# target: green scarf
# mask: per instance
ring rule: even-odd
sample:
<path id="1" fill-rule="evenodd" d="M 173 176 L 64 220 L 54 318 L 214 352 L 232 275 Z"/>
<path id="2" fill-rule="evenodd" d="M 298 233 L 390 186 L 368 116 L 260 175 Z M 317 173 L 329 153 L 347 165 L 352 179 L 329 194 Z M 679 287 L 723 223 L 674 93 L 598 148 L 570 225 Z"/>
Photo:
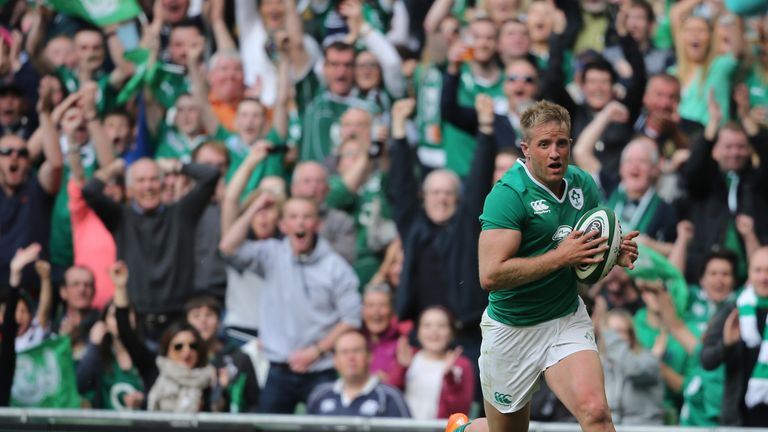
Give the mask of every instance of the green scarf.
<path id="1" fill-rule="evenodd" d="M 739 316 L 740 337 L 749 348 L 760 347 L 757 363 L 753 369 L 748 382 L 745 401 L 747 407 L 752 408 L 761 403 L 768 403 L 768 322 L 762 335 L 759 334 L 757 323 L 757 308 L 768 308 L 768 298 L 758 296 L 750 284 L 744 290 L 737 300 L 737 305 Z"/>
<path id="2" fill-rule="evenodd" d="M 631 216 L 625 217 L 625 211 L 628 201 L 623 186 L 621 185 L 610 195 L 607 205 L 614 210 L 615 214 L 620 218 L 622 227 L 628 231 L 637 230 L 644 234 L 648 234 L 647 229 L 653 217 L 660 202 L 660 199 L 654 188 L 650 188 L 643 196 Z"/>

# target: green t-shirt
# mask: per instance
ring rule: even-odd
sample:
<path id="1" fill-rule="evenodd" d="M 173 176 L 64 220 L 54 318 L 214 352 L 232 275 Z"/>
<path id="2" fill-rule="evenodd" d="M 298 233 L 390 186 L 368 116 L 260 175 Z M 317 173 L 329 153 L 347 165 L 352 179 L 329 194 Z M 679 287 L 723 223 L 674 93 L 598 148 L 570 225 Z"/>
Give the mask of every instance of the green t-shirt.
<path id="1" fill-rule="evenodd" d="M 480 219 L 482 230 L 507 229 L 520 231 L 522 235 L 517 257 L 535 257 L 555 249 L 560 241 L 569 234 L 580 217 L 599 203 L 599 191 L 591 176 L 579 168 L 572 165 L 568 167 L 564 178 L 566 185 L 562 198 L 558 199 L 553 192 L 533 177 L 521 160 L 495 185 L 486 199 L 484 209 Z M 530 326 L 563 316 L 576 310 L 578 303 L 576 278 L 571 268 L 562 268 L 538 280 L 513 288 L 492 291 L 489 296 L 488 315 L 495 320 L 511 326 Z"/>
<path id="2" fill-rule="evenodd" d="M 340 143 L 339 138 L 339 119 L 349 107 L 356 107 L 371 112 L 377 111 L 371 104 L 353 97 L 343 97 L 332 95 L 329 91 L 324 91 L 313 100 L 304 113 L 304 126 L 301 146 L 299 150 L 299 156 L 301 161 L 318 161 L 323 162 L 329 156 L 333 154 Z"/>
<path id="3" fill-rule="evenodd" d="M 144 392 L 143 382 L 136 368 L 134 367 L 127 371 L 120 368 L 116 360 L 113 361 L 109 368 L 105 368 L 103 373 L 99 392 L 103 406 L 100 408 L 114 410 L 127 410 L 124 399 L 127 394 L 135 392 Z"/>
<path id="4" fill-rule="evenodd" d="M 247 155 L 250 150 L 249 146 L 243 143 L 238 134 L 232 133 L 220 125 L 215 134 L 215 139 L 224 143 L 228 150 L 230 158 L 229 168 L 225 176 L 225 181 L 228 183 Z M 242 197 L 246 196 L 252 191 L 257 188 L 262 179 L 267 176 L 279 176 L 285 178 L 287 175 L 283 160 L 284 153 L 271 153 L 262 161 L 257 166 L 243 191 Z M 275 146 L 284 146 L 285 142 L 274 129 L 271 129 L 265 138 Z"/>
<path id="5" fill-rule="evenodd" d="M 391 212 L 386 195 L 387 185 L 387 175 L 377 171 L 366 181 L 357 193 L 350 191 L 339 176 L 330 176 L 329 181 L 330 190 L 325 202 L 329 207 L 338 209 L 349 213 L 355 221 L 357 234 L 356 245 L 356 259 L 353 266 L 360 280 L 360 287 L 364 287 L 376 272 L 381 264 L 385 245 L 378 243 L 374 237 L 375 231 L 384 222 L 391 220 Z"/>
<path id="6" fill-rule="evenodd" d="M 725 124 L 730 118 L 730 97 L 733 85 L 732 78 L 739 65 L 738 60 L 731 54 L 724 54 L 715 58 L 704 75 L 704 70 L 700 67 L 696 72 L 696 76 L 681 92 L 681 98 L 679 106 L 680 116 L 686 119 L 698 122 L 704 125 L 708 124 L 709 116 L 707 103 L 710 91 L 714 89 L 714 95 L 723 113 L 721 124 Z M 675 74 L 677 70 L 677 65 L 670 69 L 671 73 Z"/>
<path id="7" fill-rule="evenodd" d="M 170 158 L 179 159 L 185 163 L 191 162 L 191 156 L 193 151 L 207 140 L 207 136 L 201 134 L 195 137 L 191 140 L 177 129 L 175 125 L 169 125 L 164 121 L 162 121 L 158 131 L 156 142 L 159 144 L 155 153 L 155 158 Z"/>
<path id="8" fill-rule="evenodd" d="M 766 80 L 766 76 L 764 71 L 756 65 L 753 65 L 750 69 L 745 82 L 750 94 L 750 103 L 752 107 L 759 107 L 768 108 L 768 80 Z"/>
<path id="9" fill-rule="evenodd" d="M 648 322 L 646 308 L 642 308 L 635 313 L 634 320 L 634 327 L 637 339 L 641 346 L 647 350 L 651 350 L 657 338 L 660 333 L 660 329 L 652 327 Z M 684 375 L 685 370 L 688 359 L 688 354 L 678 341 L 669 336 L 666 350 L 662 358 L 662 362 L 667 366 L 680 375 Z M 664 406 L 667 411 L 677 412 L 681 403 L 681 394 L 673 391 L 668 386 L 665 391 Z"/>
<path id="10" fill-rule="evenodd" d="M 713 370 L 705 370 L 701 364 L 699 353 L 702 345 L 699 345 L 693 355 L 689 356 L 685 371 L 683 387 L 683 404 L 680 414 L 680 424 L 686 426 L 718 426 L 724 389 L 725 370 L 723 364 Z M 700 339 L 703 335 L 711 318 L 726 304 L 735 301 L 736 295 L 735 291 L 724 303 L 717 304 L 708 299 L 704 291 L 698 285 L 693 285 L 689 287 L 691 294 L 683 319 L 690 331 Z"/>
<path id="11" fill-rule="evenodd" d="M 443 129 L 443 141 L 446 154 L 446 168 L 452 170 L 462 177 L 468 175 L 472 163 L 476 142 L 476 138 L 446 122 Z M 473 74 L 469 65 L 465 63 L 461 68 L 458 98 L 458 105 L 468 107 L 474 107 L 475 97 L 479 94 L 486 94 L 494 98 L 494 104 L 506 106 L 507 100 L 503 93 L 504 74 L 500 73 L 496 82 L 488 84 L 479 82 Z"/>
<path id="12" fill-rule="evenodd" d="M 440 107 L 443 69 L 433 64 L 424 66 L 420 64 L 415 70 L 413 80 L 416 97 L 416 106 L 415 123 L 418 130 L 418 151 L 419 159 L 426 165 L 437 168 L 442 168 L 445 164 L 446 157 L 442 138 L 443 124 Z"/>
<path id="13" fill-rule="evenodd" d="M 62 175 L 62 185 L 57 193 L 55 200 L 51 219 L 50 252 L 51 263 L 54 264 L 67 267 L 72 265 L 74 257 L 71 220 L 68 206 L 69 194 L 66 186 L 68 182 L 70 174 L 69 162 L 67 156 L 64 159 L 64 169 Z M 89 178 L 97 168 L 97 160 L 95 150 L 89 142 L 88 144 L 80 148 L 81 159 L 86 178 Z M 63 141 L 61 144 L 62 153 L 66 155 L 69 144 Z"/>
<path id="14" fill-rule="evenodd" d="M 117 105 L 116 100 L 117 96 L 116 92 L 109 83 L 109 74 L 99 70 L 95 75 L 94 80 L 98 88 L 95 103 L 98 114 L 103 114 L 112 111 Z M 71 94 L 78 91 L 80 84 L 75 71 L 60 65 L 55 71 L 61 80 L 67 92 Z"/>

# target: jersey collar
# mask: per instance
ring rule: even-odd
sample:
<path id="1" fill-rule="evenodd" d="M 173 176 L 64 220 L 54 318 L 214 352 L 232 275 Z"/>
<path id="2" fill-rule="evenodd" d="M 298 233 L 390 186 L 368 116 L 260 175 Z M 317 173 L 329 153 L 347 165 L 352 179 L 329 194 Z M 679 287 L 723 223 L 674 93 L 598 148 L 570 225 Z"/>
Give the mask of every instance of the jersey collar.
<path id="1" fill-rule="evenodd" d="M 564 190 L 561 198 L 559 198 L 547 187 L 535 178 L 530 172 L 525 164 L 521 158 L 516 161 L 520 164 L 531 181 L 545 191 L 557 202 L 562 204 L 566 198 L 569 186 L 567 179 L 563 177 L 565 184 Z"/>

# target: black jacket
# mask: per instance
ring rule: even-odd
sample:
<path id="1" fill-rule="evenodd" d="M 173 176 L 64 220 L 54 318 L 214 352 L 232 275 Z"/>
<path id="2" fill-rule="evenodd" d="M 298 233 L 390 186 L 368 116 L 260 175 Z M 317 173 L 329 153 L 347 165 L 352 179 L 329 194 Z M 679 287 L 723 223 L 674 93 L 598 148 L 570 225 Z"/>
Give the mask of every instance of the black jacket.
<path id="1" fill-rule="evenodd" d="M 693 145 L 690 157 L 683 172 L 683 180 L 688 194 L 687 215 L 694 225 L 695 235 L 689 246 L 686 267 L 688 281 L 696 281 L 702 271 L 704 260 L 714 245 L 723 245 L 729 221 L 737 214 L 746 214 L 754 217 L 757 234 L 764 245 L 768 239 L 768 226 L 764 223 L 768 218 L 768 204 L 765 197 L 768 192 L 768 154 L 768 130 L 761 128 L 757 135 L 749 138 L 762 163 L 759 168 L 753 168 L 750 162 L 739 174 L 739 183 L 737 193 L 737 212 L 732 216 L 728 206 L 728 187 L 725 176 L 712 156 L 712 150 L 715 143 L 702 137 Z"/>
<path id="2" fill-rule="evenodd" d="M 492 136 L 480 133 L 473 162 L 454 215 L 445 225 L 437 225 L 429 220 L 419 200 L 418 193 L 420 188 L 413 171 L 414 159 L 405 139 L 395 140 L 391 149 L 391 168 L 388 194 L 392 207 L 394 219 L 403 242 L 404 252 L 403 270 L 395 301 L 397 315 L 402 319 L 415 319 L 425 307 L 433 305 L 446 306 L 453 312 L 460 328 L 478 325 L 487 303 L 487 295 L 479 285 L 477 245 L 480 230 L 479 217 L 482 212 L 485 198 L 491 188 L 496 148 Z"/>
<path id="3" fill-rule="evenodd" d="M 725 306 L 712 318 L 704 335 L 700 355 L 700 360 L 703 367 L 708 370 L 714 370 L 722 364 L 725 364 L 725 381 L 721 411 L 720 424 L 724 426 L 741 426 L 748 422 L 746 418 L 747 410 L 744 400 L 747 388 L 747 383 L 757 362 L 760 347 L 750 348 L 742 341 L 728 347 L 724 346 L 723 337 L 724 326 L 728 316 L 735 307 L 735 303 Z M 762 335 L 764 330 L 768 309 L 757 309 L 757 319 L 758 331 Z M 767 406 L 759 405 L 750 414 L 754 417 L 765 416 Z"/>
<path id="4" fill-rule="evenodd" d="M 189 193 L 175 203 L 167 205 L 150 214 L 137 210 L 132 203 L 122 205 L 103 195 L 104 183 L 96 178 L 89 180 L 81 191 L 87 203 L 99 217 L 115 239 L 118 259 L 125 260 L 131 273 L 128 283 L 128 294 L 138 314 L 180 312 L 193 287 L 195 252 L 195 234 L 198 221 L 214 192 L 219 175 L 218 169 L 211 166 L 195 164 L 185 164 L 181 172 L 196 181 L 195 185 Z"/>

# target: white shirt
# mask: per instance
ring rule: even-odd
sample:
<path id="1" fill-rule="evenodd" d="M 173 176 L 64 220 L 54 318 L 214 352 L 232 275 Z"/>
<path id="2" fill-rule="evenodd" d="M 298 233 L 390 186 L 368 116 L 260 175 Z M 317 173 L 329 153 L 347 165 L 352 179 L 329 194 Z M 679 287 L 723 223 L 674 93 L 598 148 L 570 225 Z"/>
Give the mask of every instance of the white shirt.
<path id="1" fill-rule="evenodd" d="M 411 364 L 406 373 L 405 388 L 405 398 L 414 419 L 437 419 L 438 408 L 444 373 L 445 364 L 445 360 L 436 360 L 428 359 L 421 351 L 416 353 Z"/>

